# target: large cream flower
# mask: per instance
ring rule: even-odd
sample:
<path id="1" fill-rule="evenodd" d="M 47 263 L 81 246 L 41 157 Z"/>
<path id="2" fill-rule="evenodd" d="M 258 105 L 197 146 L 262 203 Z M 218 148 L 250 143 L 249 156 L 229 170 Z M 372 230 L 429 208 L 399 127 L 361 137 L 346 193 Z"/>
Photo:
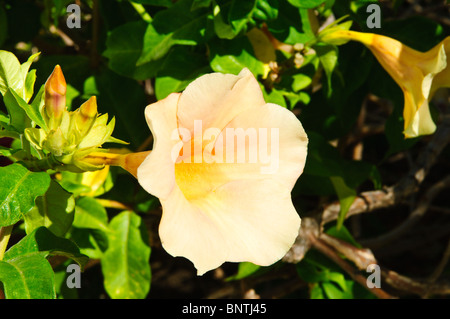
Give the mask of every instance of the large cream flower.
<path id="1" fill-rule="evenodd" d="M 265 103 L 259 84 L 248 69 L 243 69 L 239 75 L 213 73 L 202 76 L 190 84 L 183 93 L 173 93 L 166 98 L 148 106 L 145 111 L 146 119 L 154 137 L 154 148 L 137 169 L 137 179 L 144 189 L 160 199 L 163 210 L 159 233 L 164 249 L 172 255 L 186 257 L 194 263 L 199 275 L 218 267 L 225 262 L 241 262 L 246 261 L 265 266 L 272 264 L 282 258 L 293 243 L 299 231 L 300 219 L 292 203 L 290 192 L 303 170 L 306 158 L 308 140 L 302 125 L 292 112 L 278 105 Z M 235 133 L 231 141 L 228 137 L 228 129 Z M 239 143 L 242 133 L 247 134 L 243 143 Z"/>

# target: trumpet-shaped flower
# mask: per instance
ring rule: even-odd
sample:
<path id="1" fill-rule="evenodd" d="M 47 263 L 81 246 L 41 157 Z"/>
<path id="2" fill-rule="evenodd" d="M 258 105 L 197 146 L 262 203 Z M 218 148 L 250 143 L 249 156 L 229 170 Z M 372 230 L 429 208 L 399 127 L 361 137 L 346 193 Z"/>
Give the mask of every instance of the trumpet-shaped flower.
<path id="1" fill-rule="evenodd" d="M 260 265 L 270 265 L 282 258 L 297 237 L 300 225 L 300 218 L 292 203 L 290 192 L 303 170 L 307 152 L 307 137 L 299 120 L 289 111 L 277 105 L 265 103 L 259 84 L 247 68 L 237 75 L 214 73 L 202 76 L 190 84 L 183 93 L 173 93 L 166 98 L 148 106 L 145 111 L 146 119 L 154 137 L 154 147 L 137 170 L 137 178 L 143 188 L 160 199 L 163 210 L 159 233 L 163 247 L 173 256 L 183 256 L 192 261 L 200 275 L 227 262 L 250 262 Z"/>
<path id="2" fill-rule="evenodd" d="M 448 64 L 448 56 L 450 56 L 450 37 L 448 37 L 427 52 L 421 52 L 413 49 L 392 38 L 372 33 L 365 33 L 343 30 L 339 30 L 334 32 L 330 32 L 323 35 L 322 40 L 328 42 L 338 42 L 342 40 L 352 40 L 360 42 L 370 49 L 378 61 L 400 87 L 404 94 L 404 134 L 406 138 L 416 137 L 422 135 L 431 134 L 435 131 L 436 126 L 431 117 L 428 103 L 437 89 L 443 86 L 450 86 L 450 67 Z"/>

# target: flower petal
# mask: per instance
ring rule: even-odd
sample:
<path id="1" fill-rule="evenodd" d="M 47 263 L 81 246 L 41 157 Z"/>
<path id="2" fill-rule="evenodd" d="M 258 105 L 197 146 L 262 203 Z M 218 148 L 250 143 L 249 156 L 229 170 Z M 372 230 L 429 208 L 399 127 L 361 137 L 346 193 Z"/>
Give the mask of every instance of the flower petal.
<path id="1" fill-rule="evenodd" d="M 205 147 L 203 151 L 203 163 L 177 163 L 175 170 L 176 182 L 188 200 L 194 200 L 216 190 L 220 186 L 234 180 L 257 180 L 269 178 L 276 179 L 291 190 L 303 170 L 306 159 L 308 138 L 300 122 L 292 112 L 278 105 L 272 104 L 251 108 L 246 111 L 242 112 L 233 119 L 216 138 L 213 148 Z M 211 157 L 211 162 L 204 162 Z"/>
<path id="2" fill-rule="evenodd" d="M 174 139 L 173 132 L 177 130 L 177 119 L 176 114 L 178 101 L 181 94 L 177 93 L 173 93 L 166 98 L 150 105 L 146 108 L 145 113 L 146 119 L 154 138 L 154 143 L 152 151 L 138 168 L 137 173 L 139 183 L 149 193 L 162 199 L 166 198 L 172 190 L 175 184 L 175 174 L 174 161 L 172 158 L 172 152 L 178 141 L 180 140 Z"/>
<path id="3" fill-rule="evenodd" d="M 241 113 L 227 125 L 227 128 L 241 128 L 245 130 L 252 129 L 258 130 L 258 145 L 249 145 L 249 141 L 246 142 L 246 152 L 258 152 L 258 171 L 253 170 L 252 173 L 261 179 L 261 174 L 265 177 L 275 178 L 280 182 L 285 184 L 287 188 L 292 189 L 303 170 L 306 160 L 308 139 L 301 123 L 292 112 L 276 104 L 269 103 L 257 108 L 253 108 Z M 228 173 L 231 178 L 236 180 L 251 177 L 243 171 L 243 167 L 247 171 L 248 167 L 234 165 Z M 267 150 L 264 144 L 259 143 L 264 140 L 267 135 Z M 241 149 L 235 149 L 235 152 L 244 151 Z"/>
<path id="4" fill-rule="evenodd" d="M 176 185 L 167 200 L 162 200 L 163 216 L 159 228 L 159 232 L 164 249 L 172 255 L 185 257 L 193 262 L 200 275 L 219 266 L 226 261 L 235 262 L 247 261 L 264 266 L 270 265 L 281 259 L 292 245 L 297 237 L 300 225 L 300 219 L 291 201 L 290 190 L 282 184 L 270 179 L 257 181 L 233 181 L 222 186 L 202 199 L 192 202 L 187 201 Z"/>
<path id="5" fill-rule="evenodd" d="M 215 128 L 221 129 L 238 114 L 252 107 L 264 105 L 265 103 L 259 84 L 251 72 L 245 67 L 238 75 L 215 73 L 207 74 L 200 77 L 187 86 L 183 92 L 179 101 L 177 114 L 180 126 L 188 129 L 194 133 L 194 121 L 201 120 L 203 129 L 214 127 Z"/>

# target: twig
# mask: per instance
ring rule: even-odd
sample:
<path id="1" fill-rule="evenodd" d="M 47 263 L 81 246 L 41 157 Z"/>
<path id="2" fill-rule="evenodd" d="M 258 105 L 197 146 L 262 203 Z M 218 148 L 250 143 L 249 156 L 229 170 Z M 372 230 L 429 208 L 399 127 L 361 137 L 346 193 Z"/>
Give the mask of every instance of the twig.
<path id="1" fill-rule="evenodd" d="M 430 284 L 433 284 L 440 276 L 444 270 L 446 265 L 447 265 L 450 257 L 450 239 L 448 242 L 442 258 L 438 265 L 434 271 L 430 276 L 428 280 L 429 280 Z"/>
<path id="2" fill-rule="evenodd" d="M 376 296 L 381 299 L 393 299 L 394 297 L 386 292 L 380 288 L 369 288 L 367 285 L 367 278 L 360 274 L 348 263 L 344 260 L 332 249 L 321 240 L 317 238 L 309 232 L 308 236 L 311 242 L 314 247 L 336 263 L 346 272 L 351 276 L 353 280 L 357 282 L 367 289 Z"/>
<path id="3" fill-rule="evenodd" d="M 437 285 L 434 283 L 442 272 L 450 257 L 450 240 L 442 259 L 432 276 L 427 280 L 422 280 L 414 279 L 401 275 L 394 271 L 381 268 L 381 275 L 386 283 L 392 287 L 400 291 L 415 294 L 421 296 L 426 296 L 429 294 L 450 294 L 450 285 L 446 284 L 441 284 Z M 352 261 L 360 270 L 365 270 L 369 264 L 377 264 L 375 258 L 369 250 L 361 249 L 326 234 L 321 234 L 319 241 L 329 244 L 345 257 Z M 323 249 L 321 251 L 331 258 L 331 248 L 327 251 Z M 338 264 L 345 270 L 342 263 L 343 259 L 338 256 L 334 253 L 341 261 Z M 314 241 L 314 248 L 320 248 L 315 243 Z M 371 291 L 375 293 L 372 289 Z"/>
<path id="4" fill-rule="evenodd" d="M 357 248 L 351 244 L 329 235 L 322 233 L 319 238 L 325 243 L 332 247 L 337 251 L 345 256 L 350 260 L 356 265 L 358 269 L 362 270 L 366 270 L 370 264 L 378 264 L 375 257 L 370 249 Z"/>
<path id="5" fill-rule="evenodd" d="M 375 249 L 385 245 L 397 239 L 418 222 L 427 211 L 431 203 L 438 194 L 444 189 L 450 186 L 450 175 L 432 186 L 426 193 L 424 197 L 417 206 L 403 223 L 399 226 L 387 233 L 375 238 L 362 241 L 361 244 Z"/>

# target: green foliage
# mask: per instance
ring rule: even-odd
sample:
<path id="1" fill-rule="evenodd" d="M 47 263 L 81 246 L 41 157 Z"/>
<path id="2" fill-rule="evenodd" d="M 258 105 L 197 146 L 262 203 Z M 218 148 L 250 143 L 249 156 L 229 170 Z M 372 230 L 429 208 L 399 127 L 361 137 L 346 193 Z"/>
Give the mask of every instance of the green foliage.
<path id="1" fill-rule="evenodd" d="M 43 172 L 37 173 L 31 172 L 19 164 L 13 164 L 9 166 L 0 168 L 0 178 L 2 182 L 0 186 L 0 196 L 1 200 L 0 209 L 0 225 L 1 227 L 13 225 L 21 219 L 28 212 L 33 208 L 35 204 L 34 202 L 37 197 L 45 194 L 50 185 L 50 179 L 49 175 Z"/>
<path id="2" fill-rule="evenodd" d="M 356 247 L 361 247 L 346 224 L 346 214 L 360 191 L 379 189 L 394 182 L 387 165 L 393 157 L 420 153 L 415 147 L 425 141 L 421 138 L 405 140 L 403 134 L 403 98 L 401 90 L 366 48 L 359 43 L 323 42 L 320 36 L 338 29 L 351 29 L 386 34 L 418 50 L 428 50 L 448 35 L 448 28 L 441 21 L 423 17 L 409 17 L 399 20 L 396 12 L 402 9 L 401 1 L 393 3 L 380 30 L 370 30 L 366 25 L 368 1 L 344 0 L 135 0 L 81 1 L 81 29 L 68 29 L 66 6 L 74 1 L 49 1 L 3 0 L 0 4 L 0 154 L 10 160 L 0 170 L 0 229 L 13 229 L 14 240 L 0 239 L 0 288 L 7 298 L 58 298 L 91 296 L 88 287 L 74 292 L 65 285 L 67 263 L 73 260 L 83 268 L 87 265 L 83 276 L 91 274 L 94 299 L 105 293 L 110 298 L 151 298 L 153 289 L 167 288 L 169 280 L 159 283 L 161 277 L 170 278 L 172 258 L 168 263 L 157 238 L 157 227 L 161 214 L 159 200 L 144 191 L 133 177 L 115 167 L 96 175 L 87 175 L 85 167 L 78 170 L 55 169 L 55 158 L 47 154 L 39 147 L 46 137 L 47 121 L 43 115 L 45 82 L 57 64 L 61 66 L 67 82 L 66 104 L 71 111 L 95 94 L 100 114 L 108 113 L 115 122 L 114 136 L 131 144 L 117 146 L 118 139 L 109 138 L 103 148 L 123 147 L 122 151 L 140 151 L 149 149 L 152 142 L 144 114 L 145 106 L 174 92 L 182 92 L 191 81 L 206 73 L 217 72 L 237 74 L 246 66 L 259 81 L 266 102 L 278 104 L 293 111 L 301 121 L 309 137 L 307 164 L 292 193 L 294 203 L 302 218 L 326 202 L 338 201 L 341 205 L 338 218 L 325 232 Z M 224 275 L 221 284 L 246 283 L 276 277 L 273 285 L 290 273 L 307 284 L 302 296 L 314 299 L 330 298 L 374 298 L 372 294 L 358 284 L 345 272 L 316 251 L 312 250 L 295 267 L 282 261 L 271 267 L 261 267 L 248 262 L 241 263 Z M 251 30 L 261 31 L 263 41 L 255 44 Z M 58 266 L 53 263 L 55 256 L 65 259 Z M 360 146 L 364 149 L 358 157 L 354 151 Z M 186 277 L 183 269 L 174 280 Z M 334 19 L 319 36 L 319 30 Z M 159 272 L 159 276 L 152 276 L 154 266 Z M 194 286 L 201 280 L 192 275 Z M 431 105 L 434 113 L 441 108 Z"/>

